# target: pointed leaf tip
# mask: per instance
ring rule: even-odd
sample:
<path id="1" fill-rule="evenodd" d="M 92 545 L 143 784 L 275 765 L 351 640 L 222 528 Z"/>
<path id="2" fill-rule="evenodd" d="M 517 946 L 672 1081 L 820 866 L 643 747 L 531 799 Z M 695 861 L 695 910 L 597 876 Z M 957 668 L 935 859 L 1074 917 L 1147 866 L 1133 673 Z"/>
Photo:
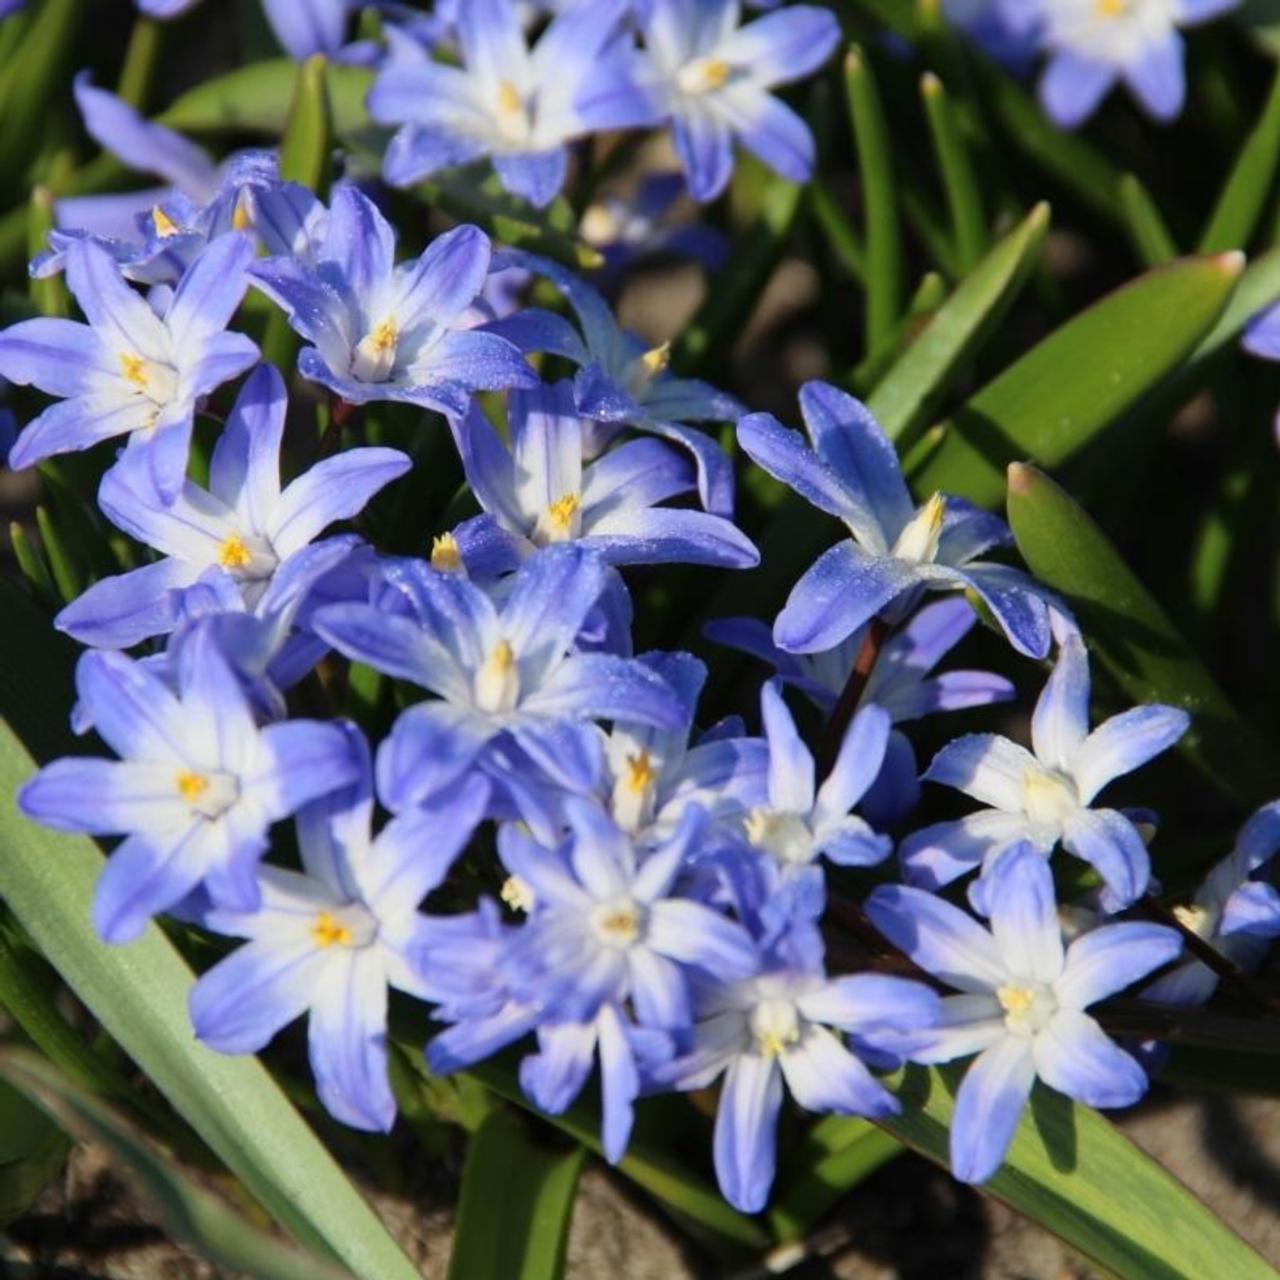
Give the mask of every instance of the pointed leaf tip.
<path id="1" fill-rule="evenodd" d="M 935 96 L 943 90 L 942 82 L 936 74 L 931 71 L 925 71 L 920 78 L 920 89 L 922 94 L 926 96 Z"/>
<path id="2" fill-rule="evenodd" d="M 1010 493 L 1022 495 L 1029 492 L 1033 487 L 1040 474 L 1037 468 L 1022 462 L 1013 462 L 1008 465 L 1007 472 L 1007 483 Z"/>
<path id="3" fill-rule="evenodd" d="M 1225 275 L 1231 278 L 1239 277 L 1245 268 L 1248 256 L 1241 250 L 1233 250 L 1215 255 L 1214 261 Z"/>

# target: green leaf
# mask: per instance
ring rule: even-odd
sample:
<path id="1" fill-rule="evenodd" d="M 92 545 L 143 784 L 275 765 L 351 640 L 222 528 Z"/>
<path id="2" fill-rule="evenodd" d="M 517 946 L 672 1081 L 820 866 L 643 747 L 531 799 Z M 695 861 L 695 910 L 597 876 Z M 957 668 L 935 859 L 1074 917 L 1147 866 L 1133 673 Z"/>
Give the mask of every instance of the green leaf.
<path id="1" fill-rule="evenodd" d="M 901 313 L 903 285 L 903 258 L 897 206 L 897 186 L 891 157 L 892 149 L 882 103 L 869 65 L 862 50 L 854 45 L 847 53 L 844 66 L 845 82 L 860 176 L 866 244 L 866 330 L 867 356 L 873 356 L 891 341 Z"/>
<path id="2" fill-rule="evenodd" d="M 156 118 L 158 122 L 181 132 L 204 134 L 247 131 L 277 136 L 283 134 L 293 100 L 297 66 L 291 59 L 282 58 L 253 63 L 194 87 Z M 374 75 L 365 68 L 335 65 L 328 68 L 327 78 L 334 133 L 343 138 L 354 134 L 369 123 L 364 101 Z"/>
<path id="3" fill-rule="evenodd" d="M 1278 72 L 1258 123 L 1246 140 L 1237 161 L 1222 190 L 1199 244 L 1200 253 L 1211 253 L 1246 247 L 1256 227 L 1274 183 L 1280 158 L 1280 72 Z"/>
<path id="4" fill-rule="evenodd" d="M 314 191 L 323 199 L 328 191 L 332 158 L 332 113 L 327 85 L 328 62 L 323 54 L 315 54 L 299 65 L 280 150 L 280 174 L 283 179 L 296 182 Z"/>
<path id="5" fill-rule="evenodd" d="M 90 925 L 90 901 L 104 858 L 91 840 L 51 832 L 20 816 L 14 795 L 36 768 L 24 741 L 43 758 L 60 751 L 65 741 L 71 679 L 66 660 L 69 648 L 49 627 L 47 619 L 10 587 L 0 585 L 5 624 L 0 630 L 0 703 L 7 717 L 0 734 L 0 895 L 48 960 L 107 1031 L 272 1215 L 308 1247 L 322 1249 L 368 1280 L 407 1280 L 418 1273 L 256 1059 L 226 1057 L 205 1049 L 193 1038 L 186 1006 L 193 975 L 165 935 L 154 924 L 132 945 L 111 948 L 97 939 Z"/>
<path id="6" fill-rule="evenodd" d="M 1161 265 L 1178 256 L 1178 248 L 1158 208 L 1140 179 L 1135 174 L 1125 174 L 1119 181 L 1118 196 L 1127 232 L 1143 265 L 1150 267 Z"/>
<path id="7" fill-rule="evenodd" d="M 1063 595 L 1074 610 L 1093 651 L 1136 703 L 1160 702 L 1183 707 L 1192 715 L 1192 726 L 1178 746 L 1221 790 L 1249 808 L 1273 795 L 1280 767 L 1275 749 L 1244 721 L 1160 606 L 1116 552 L 1097 524 L 1061 487 L 1033 467 L 1017 464 L 1009 468 L 1008 517 L 1020 552 L 1036 578 Z"/>
<path id="8" fill-rule="evenodd" d="M 568 1235 L 579 1175 L 586 1154 L 581 1145 L 558 1151 L 536 1141 L 526 1124 L 503 1106 L 490 1112 L 470 1141 L 463 1171 L 454 1243 L 447 1280 L 473 1280 L 477 1277 L 500 1277 L 504 1280 L 559 1280 L 564 1272 Z"/>
<path id="9" fill-rule="evenodd" d="M 37 525 L 61 603 L 68 603 L 80 595 L 84 587 L 84 575 L 61 535 L 60 531 L 45 506 L 37 506 L 35 513 Z"/>
<path id="10" fill-rule="evenodd" d="M 61 1128 L 80 1139 L 104 1145 L 112 1155 L 114 1167 L 134 1179 L 172 1237 L 193 1247 L 219 1266 L 263 1280 L 349 1280 L 351 1273 L 282 1241 L 252 1225 L 210 1193 L 192 1184 L 170 1158 L 153 1149 L 126 1121 L 101 1100 L 60 1076 L 42 1059 L 26 1051 L 0 1051 L 0 1077 L 41 1108 Z"/>
<path id="11" fill-rule="evenodd" d="M 1042 203 L 995 246 L 938 311 L 876 387 L 867 403 L 890 439 L 908 438 L 931 416 L 962 366 L 1001 320 L 1027 280 L 1038 259 L 1049 224 L 1049 207 Z"/>
<path id="12" fill-rule="evenodd" d="M 731 1244 L 752 1249 L 768 1248 L 772 1239 L 760 1225 L 730 1208 L 717 1189 L 688 1170 L 687 1162 L 652 1147 L 637 1135 L 616 1169 L 656 1198 L 675 1213 L 682 1221 Z M 490 1059 L 471 1068 L 467 1073 L 509 1102 L 540 1115 L 523 1095 L 514 1071 L 499 1059 Z M 600 1154 L 599 1117 L 582 1104 L 573 1104 L 563 1115 L 542 1117 L 592 1151 Z"/>
<path id="13" fill-rule="evenodd" d="M 54 225 L 54 198 L 49 188 L 41 183 L 32 188 L 29 211 L 27 251 L 29 257 L 33 258 L 47 247 L 48 236 Z M 70 296 L 61 272 L 44 278 L 31 277 L 28 285 L 31 298 L 42 316 L 60 318 L 68 317 L 71 313 Z"/>
<path id="14" fill-rule="evenodd" d="M 161 60 L 161 54 L 167 24 L 139 14 L 134 20 L 116 92 L 120 98 L 140 112 L 145 112 Z"/>
<path id="15" fill-rule="evenodd" d="M 41 602 L 52 611 L 61 603 L 47 563 L 39 547 L 19 522 L 13 520 L 9 527 L 11 547 L 20 570 Z"/>
<path id="16" fill-rule="evenodd" d="M 1097 1113 L 1037 1085 L 1001 1170 L 981 1189 L 1042 1225 L 1101 1266 L 1125 1280 L 1205 1280 L 1208 1276 L 1245 1280 L 1275 1280 L 1275 1271 L 1181 1184 Z M 878 1122 L 896 1138 L 945 1166 L 959 1069 L 930 1070 L 914 1066 L 887 1083 L 903 1104 L 903 1115 Z"/>
<path id="17" fill-rule="evenodd" d="M 1183 259 L 1139 277 L 1065 323 L 979 392 L 944 427 L 940 446 L 909 479 L 919 492 L 946 491 L 991 508 L 1003 499 L 1005 465 L 1025 457 L 1050 468 L 1064 463 L 1178 366 L 1221 316 L 1244 267 L 1243 254 L 1231 254 Z"/>
<path id="18" fill-rule="evenodd" d="M 0 1230 L 27 1211 L 43 1190 L 63 1168 L 69 1146 L 67 1139 L 51 1121 L 21 1093 L 0 1082 Z"/>
<path id="19" fill-rule="evenodd" d="M 851 277 L 859 283 L 866 285 L 866 266 L 865 251 L 856 230 L 832 189 L 821 176 L 815 174 L 809 185 L 809 207 L 814 221 L 822 231 L 828 244 Z"/>
<path id="20" fill-rule="evenodd" d="M 803 1171 L 799 1177 L 785 1183 L 776 1194 L 769 1212 L 770 1224 L 779 1241 L 801 1239 L 850 1191 L 884 1164 L 902 1151 L 902 1145 L 892 1136 L 860 1117 L 831 1115 L 823 1118 L 806 1134 L 799 1160 Z"/>
<path id="21" fill-rule="evenodd" d="M 976 174 L 963 135 L 957 111 L 941 80 L 930 71 L 922 76 L 920 86 L 952 224 L 958 266 L 966 273 L 973 269 L 987 248 L 988 236 L 982 198 Z"/>
<path id="22" fill-rule="evenodd" d="M 31 23 L 16 53 L 0 74 L 0 179 L 0 183 L 11 190 L 20 190 L 26 169 L 45 139 L 50 105 L 68 80 L 77 33 L 85 22 L 85 0 L 45 0 Z"/>

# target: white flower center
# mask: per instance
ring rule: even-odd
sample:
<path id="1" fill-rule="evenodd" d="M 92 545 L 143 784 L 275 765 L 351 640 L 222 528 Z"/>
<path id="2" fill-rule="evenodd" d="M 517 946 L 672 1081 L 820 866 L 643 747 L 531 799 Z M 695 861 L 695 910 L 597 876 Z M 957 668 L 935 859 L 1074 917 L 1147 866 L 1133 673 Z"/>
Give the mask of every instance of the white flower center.
<path id="1" fill-rule="evenodd" d="M 351 368 L 352 376 L 363 382 L 384 382 L 390 377 L 396 361 L 399 333 L 398 323 L 393 315 L 380 321 L 357 345 L 352 356 Z"/>
<path id="2" fill-rule="evenodd" d="M 581 494 L 572 491 L 551 502 L 538 516 L 531 539 L 538 546 L 570 541 L 579 536 L 581 529 Z"/>
<path id="3" fill-rule="evenodd" d="M 651 813 L 657 778 L 657 774 L 647 751 L 642 750 L 636 754 L 627 756 L 624 767 L 615 782 L 612 793 L 612 808 L 615 821 L 624 830 L 635 833 L 647 820 Z"/>
<path id="4" fill-rule="evenodd" d="M 495 107 L 494 120 L 498 134 L 503 141 L 516 147 L 529 143 L 532 131 L 532 123 L 528 105 L 515 84 L 505 78 L 499 82 Z"/>
<path id="5" fill-rule="evenodd" d="M 803 818 L 798 814 L 755 807 L 747 816 L 745 823 L 747 837 L 754 846 L 771 855 L 781 863 L 797 865 L 809 863 L 813 855 L 813 835 Z"/>
<path id="6" fill-rule="evenodd" d="M 682 93 L 691 96 L 701 96 L 722 88 L 729 80 L 733 72 L 733 66 L 723 59 L 712 57 L 698 57 L 681 66 L 675 77 L 677 89 Z"/>
<path id="7" fill-rule="evenodd" d="M 777 1058 L 800 1041 L 802 1032 L 802 1019 L 795 1005 L 791 1000 L 783 998 L 765 999 L 755 1006 L 750 1016 L 750 1030 L 760 1054 L 767 1059 Z"/>
<path id="8" fill-rule="evenodd" d="M 1004 1013 L 1004 1023 L 1009 1032 L 1016 1035 L 1033 1036 L 1045 1028 L 1057 1010 L 1057 1000 L 1051 988 L 1040 982 L 1026 982 L 1021 984 L 1004 986 L 997 989 L 996 997 Z"/>
<path id="9" fill-rule="evenodd" d="M 620 950 L 627 950 L 643 938 L 647 925 L 647 912 L 641 904 L 630 898 L 621 898 L 595 906 L 590 915 L 590 925 L 598 941 L 604 946 Z"/>
<path id="10" fill-rule="evenodd" d="M 144 396 L 158 406 L 166 405 L 176 397 L 178 386 L 177 371 L 171 365 L 147 359 L 138 355 L 126 352 L 119 355 L 120 376 L 134 391 Z"/>
<path id="11" fill-rule="evenodd" d="M 518 703 L 520 691 L 519 667 L 511 645 L 506 639 L 501 639 L 493 647 L 474 676 L 474 695 L 477 706 L 483 711 L 493 714 L 511 711 Z"/>
<path id="12" fill-rule="evenodd" d="M 946 513 L 946 498 L 936 492 L 918 511 L 902 530 L 892 551 L 893 557 L 915 564 L 929 564 L 934 562 Z"/>
<path id="13" fill-rule="evenodd" d="M 206 772 L 183 768 L 176 773 L 174 783 L 177 793 L 193 812 L 209 820 L 217 819 L 236 802 L 239 796 L 239 785 L 235 776 L 219 771 Z"/>
<path id="14" fill-rule="evenodd" d="M 1032 822 L 1060 829 L 1069 816 L 1079 808 L 1079 797 L 1073 781 L 1061 774 L 1042 768 L 1035 768 L 1026 770 L 1022 781 L 1023 807 L 1026 815 Z"/>
<path id="15" fill-rule="evenodd" d="M 355 949 L 367 947 L 375 940 L 378 930 L 377 921 L 365 906 L 359 903 L 352 903 L 337 909 L 320 911 L 312 921 L 309 932 L 318 947 L 325 950 L 335 947 Z"/>
<path id="16" fill-rule="evenodd" d="M 254 535 L 246 536 L 233 531 L 225 537 L 219 545 L 216 555 L 216 563 L 238 580 L 257 581 L 270 578 L 280 561 L 266 540 Z"/>

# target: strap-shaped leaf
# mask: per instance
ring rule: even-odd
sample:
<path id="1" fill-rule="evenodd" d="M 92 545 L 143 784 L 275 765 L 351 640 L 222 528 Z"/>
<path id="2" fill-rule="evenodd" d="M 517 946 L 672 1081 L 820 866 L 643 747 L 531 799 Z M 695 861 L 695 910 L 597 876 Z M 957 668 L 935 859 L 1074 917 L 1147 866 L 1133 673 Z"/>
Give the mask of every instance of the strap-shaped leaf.
<path id="1" fill-rule="evenodd" d="M 1203 1280 L 1218 1276 L 1239 1280 L 1274 1280 L 1275 1271 L 1186 1188 L 1137 1147 L 1100 1114 L 1037 1086 L 1010 1148 L 1005 1165 L 983 1190 L 1038 1223 L 1123 1280 Z M 946 1164 L 955 1088 L 962 1072 L 957 1068 L 938 1070 L 912 1066 L 890 1083 L 903 1104 L 903 1115 L 883 1123 L 894 1137 L 939 1163 Z"/>
<path id="2" fill-rule="evenodd" d="M 996 507 L 1004 495 L 1004 466 L 1025 458 L 1051 468 L 1063 464 L 1181 363 L 1219 319 L 1244 268 L 1243 254 L 1227 254 L 1183 259 L 1139 277 L 1070 320 L 982 389 L 944 427 L 940 447 L 909 477 L 918 493 L 941 491 L 958 494 L 986 507 Z"/>
<path id="3" fill-rule="evenodd" d="M 36 767 L 26 743 L 43 759 L 63 749 L 70 682 L 66 647 L 50 631 L 47 619 L 10 587 L 0 594 L 6 625 L 0 629 L 0 699 L 7 721 L 0 729 L 0 896 L 69 986 L 168 1100 L 279 1222 L 307 1246 L 325 1251 L 368 1280 L 406 1280 L 418 1273 L 257 1059 L 226 1057 L 207 1050 L 193 1038 L 186 1006 L 192 973 L 160 929 L 153 924 L 136 944 L 111 948 L 95 937 L 90 922 L 90 901 L 103 857 L 90 839 L 59 834 L 33 824 L 18 813 L 13 796 Z"/>
<path id="4" fill-rule="evenodd" d="M 1274 182 L 1280 159 L 1280 74 L 1278 72 L 1258 123 L 1247 138 L 1239 156 L 1223 187 L 1200 242 L 1199 252 L 1210 253 L 1246 247 L 1261 215 Z"/>
<path id="5" fill-rule="evenodd" d="M 210 1193 L 193 1184 L 172 1161 L 155 1149 L 103 1101 L 65 1079 L 38 1056 L 27 1052 L 10 1050 L 0 1053 L 0 1077 L 37 1106 L 71 1136 L 105 1145 L 121 1168 L 134 1178 L 172 1236 L 194 1247 L 217 1264 L 261 1280 L 342 1280 L 351 1273 L 285 1242 L 255 1227 Z"/>
<path id="6" fill-rule="evenodd" d="M 1103 531 L 1063 488 L 1033 467 L 1017 464 L 1009 467 L 1008 516 L 1020 552 L 1037 579 L 1063 595 L 1076 613 L 1093 650 L 1135 702 L 1162 702 L 1184 707 L 1192 716 L 1192 727 L 1178 745 L 1227 794 L 1249 807 L 1272 797 L 1280 774 L 1280 761 L 1273 747 L 1244 721 L 1154 598 L 1116 552 Z"/>
<path id="7" fill-rule="evenodd" d="M 890 439 L 908 438 L 931 415 L 964 361 L 977 350 L 1021 290 L 1037 260 L 1049 224 L 1050 212 L 1047 204 L 1040 204 L 996 245 L 955 290 L 874 389 L 868 404 Z"/>
<path id="8" fill-rule="evenodd" d="M 448 1272 L 448 1280 L 470 1280 L 490 1275 L 508 1280 L 560 1280 L 564 1270 L 569 1228 L 579 1175 L 585 1155 L 584 1147 L 556 1150 L 536 1142 L 527 1125 L 504 1106 L 492 1110 L 471 1139 L 463 1171 L 454 1244 Z"/>

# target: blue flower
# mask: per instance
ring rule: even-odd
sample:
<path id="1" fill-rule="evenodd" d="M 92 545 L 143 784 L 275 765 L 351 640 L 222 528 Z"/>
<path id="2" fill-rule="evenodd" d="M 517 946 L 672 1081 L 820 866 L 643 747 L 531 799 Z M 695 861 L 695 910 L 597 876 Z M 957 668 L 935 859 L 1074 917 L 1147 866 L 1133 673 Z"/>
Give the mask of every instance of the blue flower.
<path id="1" fill-rule="evenodd" d="M 642 7 L 640 18 L 653 85 L 660 110 L 673 121 L 675 147 L 693 198 L 704 203 L 715 198 L 725 189 L 733 170 L 734 139 L 782 176 L 794 182 L 806 182 L 814 169 L 814 139 L 803 120 L 769 91 L 810 74 L 828 59 L 840 38 L 839 25 L 830 10 L 803 5 L 789 6 L 740 27 L 737 0 L 654 0 Z"/>
<path id="2" fill-rule="evenodd" d="M 1206 21 L 1237 6 L 1239 0 L 1104 0 L 1100 3 L 1085 3 L 1080 0 L 1040 0 L 1041 44 L 1049 60 L 1040 83 L 1040 99 L 1047 114 L 1059 127 L 1072 128 L 1086 120 L 1118 81 L 1123 81 L 1148 114 L 1165 123 L 1180 114 L 1185 96 L 1185 46 L 1178 27 Z"/>
<path id="3" fill-rule="evenodd" d="M 875 926 L 919 966 L 964 994 L 944 998 L 940 1026 L 904 1037 L 903 1050 L 917 1062 L 938 1063 L 979 1054 L 960 1085 L 951 1130 L 951 1168 L 962 1182 L 984 1182 L 1000 1167 L 1035 1079 L 1079 1102 L 1101 1108 L 1129 1106 L 1145 1094 L 1149 1081 L 1136 1060 L 1109 1039 L 1086 1009 L 1095 1002 L 1125 988 L 1179 955 L 1182 940 L 1175 930 L 1148 923 L 1108 924 L 1081 935 L 1065 949 L 1048 863 L 1034 848 L 1024 844 L 1012 852 L 990 887 L 990 932 L 955 906 L 923 890 L 887 885 L 874 890 L 865 907 Z"/>
<path id="4" fill-rule="evenodd" d="M 258 1052 L 283 1027 L 304 1013 L 308 1015 L 310 1060 L 321 1102 L 339 1121 L 363 1129 L 389 1131 L 397 1111 L 387 1074 L 387 987 L 427 1000 L 435 993 L 419 971 L 417 956 L 430 921 L 418 911 L 421 900 L 439 884 L 485 814 L 489 790 L 481 778 L 468 779 L 447 798 L 391 820 L 375 838 L 370 831 L 373 806 L 367 746 L 353 729 L 354 756 L 361 766 L 357 785 L 306 805 L 296 816 L 301 872 L 270 866 L 259 870 L 260 903 L 251 911 L 212 907 L 197 916 L 202 927 L 247 941 L 201 976 L 189 995 L 191 1018 L 197 1037 L 213 1050 L 237 1054 Z"/>
<path id="5" fill-rule="evenodd" d="M 575 640 L 606 583 L 606 566 L 578 546 L 562 545 L 541 550 L 504 583 L 500 607 L 482 588 L 456 574 L 436 571 L 416 560 L 392 564 L 385 572 L 407 612 L 389 612 L 385 604 L 339 604 L 318 610 L 311 623 L 316 632 L 346 656 L 437 694 L 437 699 L 416 704 L 399 717 L 379 763 L 381 795 L 395 811 L 418 795 L 444 788 L 471 769 L 491 742 L 506 737 L 552 781 L 574 790 L 588 789 L 599 768 L 600 742 L 591 718 L 625 719 L 673 729 L 682 724 L 682 711 L 673 693 L 660 677 L 637 661 L 602 653 L 572 652 Z"/>
<path id="6" fill-rule="evenodd" d="M 1265 308 L 1250 319 L 1242 339 L 1242 344 L 1245 350 L 1259 358 L 1271 360 L 1280 360 L 1280 302 Z"/>
<path id="7" fill-rule="evenodd" d="M 1047 654 L 1051 635 L 1046 600 L 1026 575 L 1005 565 L 976 559 L 990 548 L 1009 545 L 1011 538 L 1003 521 L 960 500 L 936 494 L 918 510 L 910 498 L 896 453 L 865 405 L 826 383 L 810 381 L 801 388 L 800 407 L 814 448 L 767 413 L 751 413 L 738 423 L 738 442 L 756 463 L 811 504 L 843 521 L 852 537 L 825 551 L 795 586 L 773 629 L 776 643 L 789 652 L 810 653 L 831 649 L 875 616 L 890 610 L 901 617 L 924 591 L 972 589 L 983 599 L 1017 651 L 1039 658 Z"/>
<path id="8" fill-rule="evenodd" d="M 343 723 L 294 720 L 258 728 L 246 695 L 208 629 L 199 628 L 180 649 L 176 694 L 142 665 L 116 652 L 92 651 L 81 656 L 76 673 L 78 694 L 96 731 L 121 759 L 63 758 L 45 767 L 19 791 L 18 806 L 26 816 L 61 830 L 127 837 L 110 856 L 96 888 L 93 906 L 94 926 L 106 941 L 120 944 L 138 936 L 151 916 L 172 907 L 201 884 L 218 906 L 249 913 L 262 901 L 256 867 L 267 846 L 267 827 L 314 798 L 354 782 L 358 771 L 349 731 Z"/>
<path id="9" fill-rule="evenodd" d="M 874 703 L 886 710 L 895 725 L 931 714 L 983 706 L 1012 699 L 1015 688 L 1006 678 L 990 672 L 958 669 L 930 677 L 928 672 L 974 627 L 978 618 L 965 600 L 951 597 L 926 605 L 901 629 L 886 639 L 864 688 L 859 705 Z M 823 711 L 830 714 L 847 682 L 866 633 L 860 629 L 831 650 L 810 654 L 791 654 L 777 647 L 770 628 L 758 619 L 738 618 L 713 621 L 704 628 L 706 638 L 757 657 L 771 665 L 782 683 L 801 690 Z M 863 810 L 875 826 L 890 826 L 907 816 L 919 800 L 918 767 L 914 750 L 907 736 L 896 729 L 890 735 L 881 772 L 863 800 Z"/>
<path id="10" fill-rule="evenodd" d="M 402 125 L 388 148 L 382 173 L 391 185 L 409 186 L 439 171 L 489 157 L 505 189 L 539 207 L 549 204 L 564 185 L 568 162 L 567 142 L 589 133 L 650 123 L 656 118 L 652 106 L 633 78 L 634 51 L 622 25 L 627 9 L 626 0 L 598 0 L 574 6 L 553 19 L 530 49 L 511 0 L 460 0 L 457 18 L 462 67 L 427 61 L 395 61 L 380 74 L 368 97 L 369 112 L 378 123 Z"/>
<path id="11" fill-rule="evenodd" d="M 102 481 L 98 505 L 113 524 L 165 556 L 145 567 L 98 582 L 58 615 L 55 625 L 83 643 L 99 647 L 125 648 L 173 629 L 182 616 L 184 591 L 211 570 L 232 580 L 247 608 L 254 609 L 267 595 L 272 583 L 329 523 L 357 515 L 373 494 L 409 469 L 411 460 L 397 449 L 357 447 L 320 462 L 281 490 L 280 453 L 287 405 L 284 384 L 274 366 L 263 364 L 246 381 L 211 456 L 208 490 L 186 480 L 178 497 L 166 506 L 154 492 L 147 467 L 137 465 L 128 454 Z"/>
<path id="12" fill-rule="evenodd" d="M 516 348 L 502 337 L 461 328 L 458 322 L 480 294 L 490 267 L 489 239 L 475 226 L 460 226 L 436 238 L 418 260 L 394 264 L 395 232 L 373 203 L 354 186 L 335 191 L 323 242 L 313 262 L 285 255 L 253 264 L 250 281 L 284 309 L 294 330 L 312 344 L 299 353 L 298 372 L 355 405 L 378 400 L 403 401 L 458 415 L 465 413 L 474 390 L 535 385 L 537 377 Z"/>
<path id="13" fill-rule="evenodd" d="M 1041 17 L 1036 0 L 943 0 L 943 12 L 947 19 L 961 29 L 991 57 L 1014 72 L 1028 71 L 1036 56 Z"/>
<path id="14" fill-rule="evenodd" d="M 1270 942 L 1280 936 L 1280 894 L 1272 883 L 1258 875 L 1280 850 L 1280 800 L 1261 807 L 1243 824 L 1231 853 L 1211 870 L 1190 904 L 1174 907 L 1174 913 L 1184 925 L 1242 968 L 1255 969 L 1266 953 Z M 1159 978 L 1140 993 L 1147 999 L 1175 1005 L 1197 1005 L 1206 1002 L 1217 989 L 1219 977 L 1201 961 L 1192 957 Z"/>
<path id="15" fill-rule="evenodd" d="M 724 1075 L 714 1134 L 714 1161 L 721 1192 L 734 1207 L 749 1214 L 761 1210 L 767 1202 L 775 1171 L 777 1125 L 785 1088 L 801 1106 L 813 1112 L 861 1115 L 872 1118 L 899 1114 L 901 1104 L 870 1074 L 864 1056 L 883 1063 L 899 1037 L 936 1024 L 940 1000 L 928 987 L 914 981 L 874 974 L 859 974 L 829 979 L 819 969 L 776 967 L 736 983 L 703 989 L 691 1052 L 653 1071 L 655 1082 L 684 1090 L 703 1089 Z"/>
<path id="16" fill-rule="evenodd" d="M 503 334 L 525 351 L 558 354 L 580 366 L 574 380 L 574 402 L 581 415 L 601 424 L 592 454 L 599 452 L 626 425 L 669 438 L 691 452 L 696 464 L 699 496 L 705 508 L 716 515 L 733 516 L 733 470 L 730 461 L 711 437 L 687 425 L 691 422 L 735 420 L 744 410 L 735 399 L 700 380 L 674 377 L 669 370 L 669 346 L 650 348 L 635 335 L 620 328 L 604 298 L 596 290 L 553 261 L 520 251 L 507 251 L 502 260 L 521 266 L 553 282 L 574 310 L 581 332 L 559 315 L 533 307 L 485 326 L 491 332 Z"/>
<path id="17" fill-rule="evenodd" d="M 511 444 L 509 449 L 476 403 L 455 430 L 468 480 L 486 515 L 455 530 L 466 562 L 469 545 L 481 540 L 491 555 L 495 540 L 504 545 L 509 568 L 541 546 L 577 541 L 611 564 L 689 563 L 748 569 L 760 562 L 755 546 L 728 519 L 699 511 L 663 508 L 656 504 L 695 489 L 694 469 L 689 462 L 660 440 L 632 440 L 583 466 L 589 428 L 576 408 L 570 382 L 511 393 L 507 414 Z"/>
<path id="18" fill-rule="evenodd" d="M 300 61 L 316 53 L 334 55 L 342 48 L 349 15 L 361 6 L 354 0 L 262 0 L 264 15 L 281 45 L 293 59 Z M 167 20 L 178 17 L 196 4 L 199 0 L 136 0 L 139 11 L 151 17 Z"/>
<path id="19" fill-rule="evenodd" d="M 154 486 L 162 502 L 173 502 L 183 486 L 196 401 L 257 362 L 258 349 L 248 337 L 225 330 L 246 288 L 245 270 L 252 256 L 252 242 L 242 233 L 231 233 L 212 242 L 187 270 L 161 317 L 121 279 L 111 254 L 89 240 L 71 245 L 67 251 L 67 284 L 90 323 L 51 318 L 27 320 L 0 332 L 0 375 L 67 399 L 50 407 L 26 427 L 10 454 L 10 467 L 26 468 L 50 456 L 88 448 L 102 440 L 127 434 L 129 450 L 144 450 Z"/>
<path id="20" fill-rule="evenodd" d="M 992 871 L 1014 846 L 1028 843 L 1046 857 L 1058 844 L 1093 866 L 1107 887 L 1105 907 L 1115 911 L 1134 902 L 1147 888 L 1151 866 L 1145 843 L 1133 821 L 1119 810 L 1092 807 L 1097 794 L 1113 780 L 1136 769 L 1177 742 L 1189 727 L 1190 717 L 1181 709 L 1153 704 L 1132 709 L 1089 731 L 1090 681 L 1086 649 L 1078 633 L 1068 632 L 1061 638 L 1059 659 L 1036 704 L 1031 733 L 1034 753 L 994 733 L 966 735 L 945 746 L 935 757 L 924 777 L 962 791 L 989 806 L 961 819 L 930 826 L 904 839 L 900 851 L 904 873 L 914 883 L 938 889 L 982 863 L 983 873 L 974 903 L 981 910 Z"/>
<path id="21" fill-rule="evenodd" d="M 691 1024 L 690 977 L 694 971 L 728 983 L 754 973 L 759 963 L 755 945 L 743 927 L 704 903 L 678 894 L 675 886 L 705 828 L 706 814 L 690 805 L 671 836 L 644 851 L 591 800 L 573 800 L 566 803 L 571 835 L 554 850 L 537 843 L 512 823 L 499 829 L 498 852 L 510 877 L 503 896 L 530 913 L 527 923 L 513 935 L 502 964 L 511 992 L 563 1021 L 590 1022 L 605 1004 L 631 1001 L 640 1024 L 674 1032 Z"/>

